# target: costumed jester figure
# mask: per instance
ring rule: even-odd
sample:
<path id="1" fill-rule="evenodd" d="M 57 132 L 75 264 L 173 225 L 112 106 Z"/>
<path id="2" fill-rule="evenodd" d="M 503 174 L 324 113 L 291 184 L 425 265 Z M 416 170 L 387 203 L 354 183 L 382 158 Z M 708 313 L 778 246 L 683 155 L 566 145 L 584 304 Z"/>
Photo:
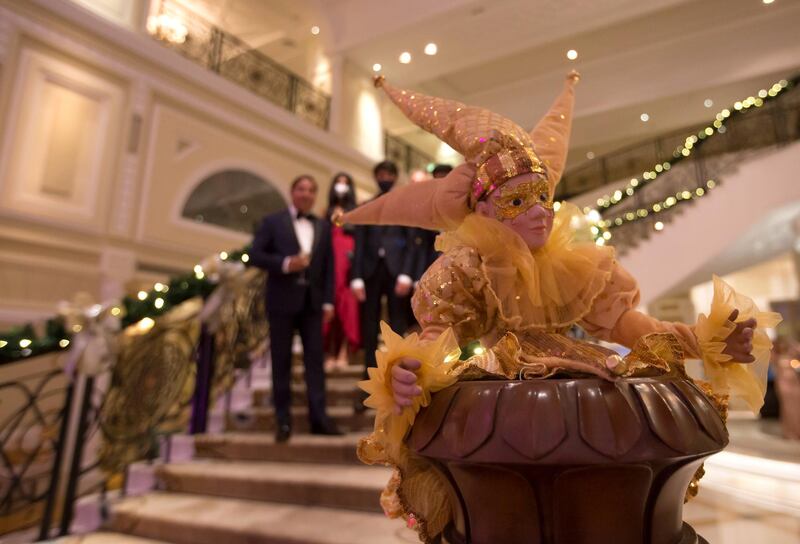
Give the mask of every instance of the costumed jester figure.
<path id="1" fill-rule="evenodd" d="M 702 359 L 707 382 L 695 382 L 725 419 L 729 392 L 738 394 L 757 412 L 762 402 L 771 343 L 763 329 L 778 324 L 778 314 L 760 312 L 751 300 L 738 294 L 716 277 L 713 307 L 693 325 L 661 321 L 638 311 L 639 293 L 636 280 L 617 262 L 614 247 L 600 246 L 576 233 L 576 225 L 586 224 L 580 211 L 568 202 L 554 203 L 553 197 L 565 164 L 578 73 L 568 75 L 563 91 L 535 128 L 528 132 L 509 119 L 485 109 L 392 87 L 380 76 L 375 82 L 410 120 L 460 152 L 466 160 L 445 178 L 403 186 L 342 216 L 344 223 L 402 225 L 442 231 L 436 247 L 443 254 L 423 275 L 413 298 L 413 310 L 423 332 L 403 339 L 383 325 L 386 349 L 378 353 L 379 365 L 361 385 L 370 395 L 366 403 L 377 410 L 374 432 L 359 444 L 359 455 L 363 462 L 388 464 L 397 468 L 381 498 L 386 514 L 415 522 L 423 540 L 432 541 L 450 521 L 451 514 L 441 475 L 403 443 L 419 409 L 430 404 L 432 394 L 460 380 L 509 379 L 544 379 L 555 376 L 589 376 L 610 381 L 643 376 L 676 376 L 691 381 L 684 369 L 684 358 Z M 594 343 L 574 339 L 565 333 L 576 324 L 595 338 L 631 348 L 625 357 Z M 459 360 L 460 347 L 479 340 L 484 350 L 466 360 Z"/>

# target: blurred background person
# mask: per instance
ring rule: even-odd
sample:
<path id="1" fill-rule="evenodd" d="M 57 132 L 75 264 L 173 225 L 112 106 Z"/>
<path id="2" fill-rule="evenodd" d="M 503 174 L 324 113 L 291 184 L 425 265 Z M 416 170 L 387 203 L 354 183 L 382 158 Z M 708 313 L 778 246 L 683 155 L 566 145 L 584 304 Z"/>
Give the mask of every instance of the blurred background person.
<path id="1" fill-rule="evenodd" d="M 772 402 L 776 405 L 772 411 L 780 420 L 782 435 L 787 439 L 800 440 L 800 346 L 788 336 L 779 336 L 774 342 L 770 364 L 770 368 L 772 376 L 765 400 L 765 407 Z"/>
<path id="2" fill-rule="evenodd" d="M 412 229 L 412 237 L 414 244 L 414 259 L 413 278 L 415 283 L 420 279 L 422 275 L 438 257 L 440 253 L 435 250 L 435 240 L 440 232 L 417 228 Z M 432 177 L 435 179 L 443 178 L 452 171 L 453 167 L 447 164 L 437 164 L 432 171 Z"/>
<path id="3" fill-rule="evenodd" d="M 435 249 L 435 240 L 439 232 L 414 227 L 410 229 L 411 251 L 413 252 L 411 274 L 414 288 L 428 267 L 438 258 L 439 254 Z M 411 183 L 423 182 L 444 177 L 452 170 L 452 166 L 445 164 L 437 164 L 433 169 L 430 175 L 426 172 L 420 170 L 411 175 Z M 419 332 L 420 328 L 413 313 L 409 297 L 407 308 L 409 331 Z"/>
<path id="4" fill-rule="evenodd" d="M 275 442 L 286 442 L 291 436 L 291 374 L 292 344 L 295 330 L 299 331 L 302 341 L 311 433 L 329 435 L 341 434 L 326 412 L 322 335 L 323 321 L 330 321 L 334 312 L 333 282 L 334 276 L 329 224 L 311 213 L 318 191 L 318 185 L 311 175 L 301 175 L 291 183 L 291 204 L 284 210 L 265 217 L 255 235 L 250 253 L 250 263 L 267 271 L 266 308 L 269 325 L 272 372 L 272 392 L 276 421 Z"/>
<path id="5" fill-rule="evenodd" d="M 354 227 L 346 225 L 338 227 L 333 220 L 337 215 L 351 210 L 357 206 L 354 183 L 351 176 L 345 173 L 337 173 L 332 180 L 328 196 L 328 207 L 326 216 L 330 224 L 334 274 L 334 314 L 332 319 L 324 325 L 325 369 L 330 370 L 346 367 L 349 363 L 349 355 L 353 355 L 360 347 L 361 343 L 359 304 L 349 285 L 349 281 L 355 244 Z"/>
<path id="6" fill-rule="evenodd" d="M 356 298 L 361 304 L 361 326 L 365 363 L 364 378 L 368 377 L 366 368 L 376 366 L 375 350 L 378 346 L 379 323 L 382 315 L 382 300 L 386 298 L 389 323 L 394 331 L 405 331 L 408 327 L 408 307 L 413 281 L 414 253 L 410 244 L 411 228 L 399 226 L 373 225 L 362 225 L 355 228 L 355 247 L 352 274 L 351 288 Z M 395 184 L 398 176 L 397 166 L 392 161 L 383 161 L 375 166 L 373 172 L 379 191 L 375 198 L 391 190 Z M 365 395 L 360 389 L 354 405 L 356 411 L 363 411 Z"/>

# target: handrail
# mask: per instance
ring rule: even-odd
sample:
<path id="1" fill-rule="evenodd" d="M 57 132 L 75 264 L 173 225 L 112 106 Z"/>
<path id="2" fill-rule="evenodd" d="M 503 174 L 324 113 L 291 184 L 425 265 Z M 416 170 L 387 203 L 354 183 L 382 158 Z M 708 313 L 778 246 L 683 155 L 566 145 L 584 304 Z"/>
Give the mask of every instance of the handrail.
<path id="1" fill-rule="evenodd" d="M 209 69 L 323 129 L 327 129 L 329 124 L 331 97 L 300 76 L 287 69 L 259 51 L 254 49 L 238 37 L 225 31 L 174 0 L 161 0 L 157 12 L 148 23 L 148 30 L 155 39 L 189 59 Z"/>

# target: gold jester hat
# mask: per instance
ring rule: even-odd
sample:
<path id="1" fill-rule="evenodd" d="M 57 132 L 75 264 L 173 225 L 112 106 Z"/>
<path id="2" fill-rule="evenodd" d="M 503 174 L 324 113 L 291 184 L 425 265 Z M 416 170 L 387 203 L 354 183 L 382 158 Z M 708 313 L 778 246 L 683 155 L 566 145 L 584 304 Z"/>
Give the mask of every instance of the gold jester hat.
<path id="1" fill-rule="evenodd" d="M 574 86 L 580 76 L 574 71 L 567 76 L 563 90 L 546 114 L 530 133 L 509 119 L 484 108 L 469 106 L 459 102 L 396 88 L 388 84 L 383 76 L 376 77 L 375 82 L 412 122 L 441 139 L 465 157 L 467 164 L 457 167 L 445 179 L 422 182 L 398 188 L 346 214 L 342 219 L 351 224 L 393 224 L 445 230 L 454 229 L 470 213 L 478 201 L 485 198 L 511 178 L 526 173 L 540 174 L 543 178 L 540 189 L 550 203 L 565 166 L 574 102 Z"/>

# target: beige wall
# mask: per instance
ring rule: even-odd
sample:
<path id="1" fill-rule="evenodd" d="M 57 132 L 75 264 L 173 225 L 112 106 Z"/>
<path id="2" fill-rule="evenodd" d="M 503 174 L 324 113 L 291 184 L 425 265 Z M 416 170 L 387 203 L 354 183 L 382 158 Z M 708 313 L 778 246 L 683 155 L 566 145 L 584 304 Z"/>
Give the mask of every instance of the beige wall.
<path id="1" fill-rule="evenodd" d="M 323 185 L 317 209 L 322 210 L 329 178 L 340 169 L 350 172 L 365 188 L 370 188 L 372 159 L 354 150 L 342 134 L 322 131 L 166 49 L 147 36 L 120 27 L 72 3 L 47 0 L 24 2 L 0 0 L 0 324 L 37 318 L 53 312 L 58 301 L 84 290 L 99 298 L 120 295 L 124 290 L 151 283 L 173 272 L 187 270 L 206 255 L 246 243 L 246 235 L 184 220 L 179 216 L 186 198 L 201 179 L 225 167 L 251 170 L 287 195 L 289 180 L 301 173 L 312 173 Z"/>

